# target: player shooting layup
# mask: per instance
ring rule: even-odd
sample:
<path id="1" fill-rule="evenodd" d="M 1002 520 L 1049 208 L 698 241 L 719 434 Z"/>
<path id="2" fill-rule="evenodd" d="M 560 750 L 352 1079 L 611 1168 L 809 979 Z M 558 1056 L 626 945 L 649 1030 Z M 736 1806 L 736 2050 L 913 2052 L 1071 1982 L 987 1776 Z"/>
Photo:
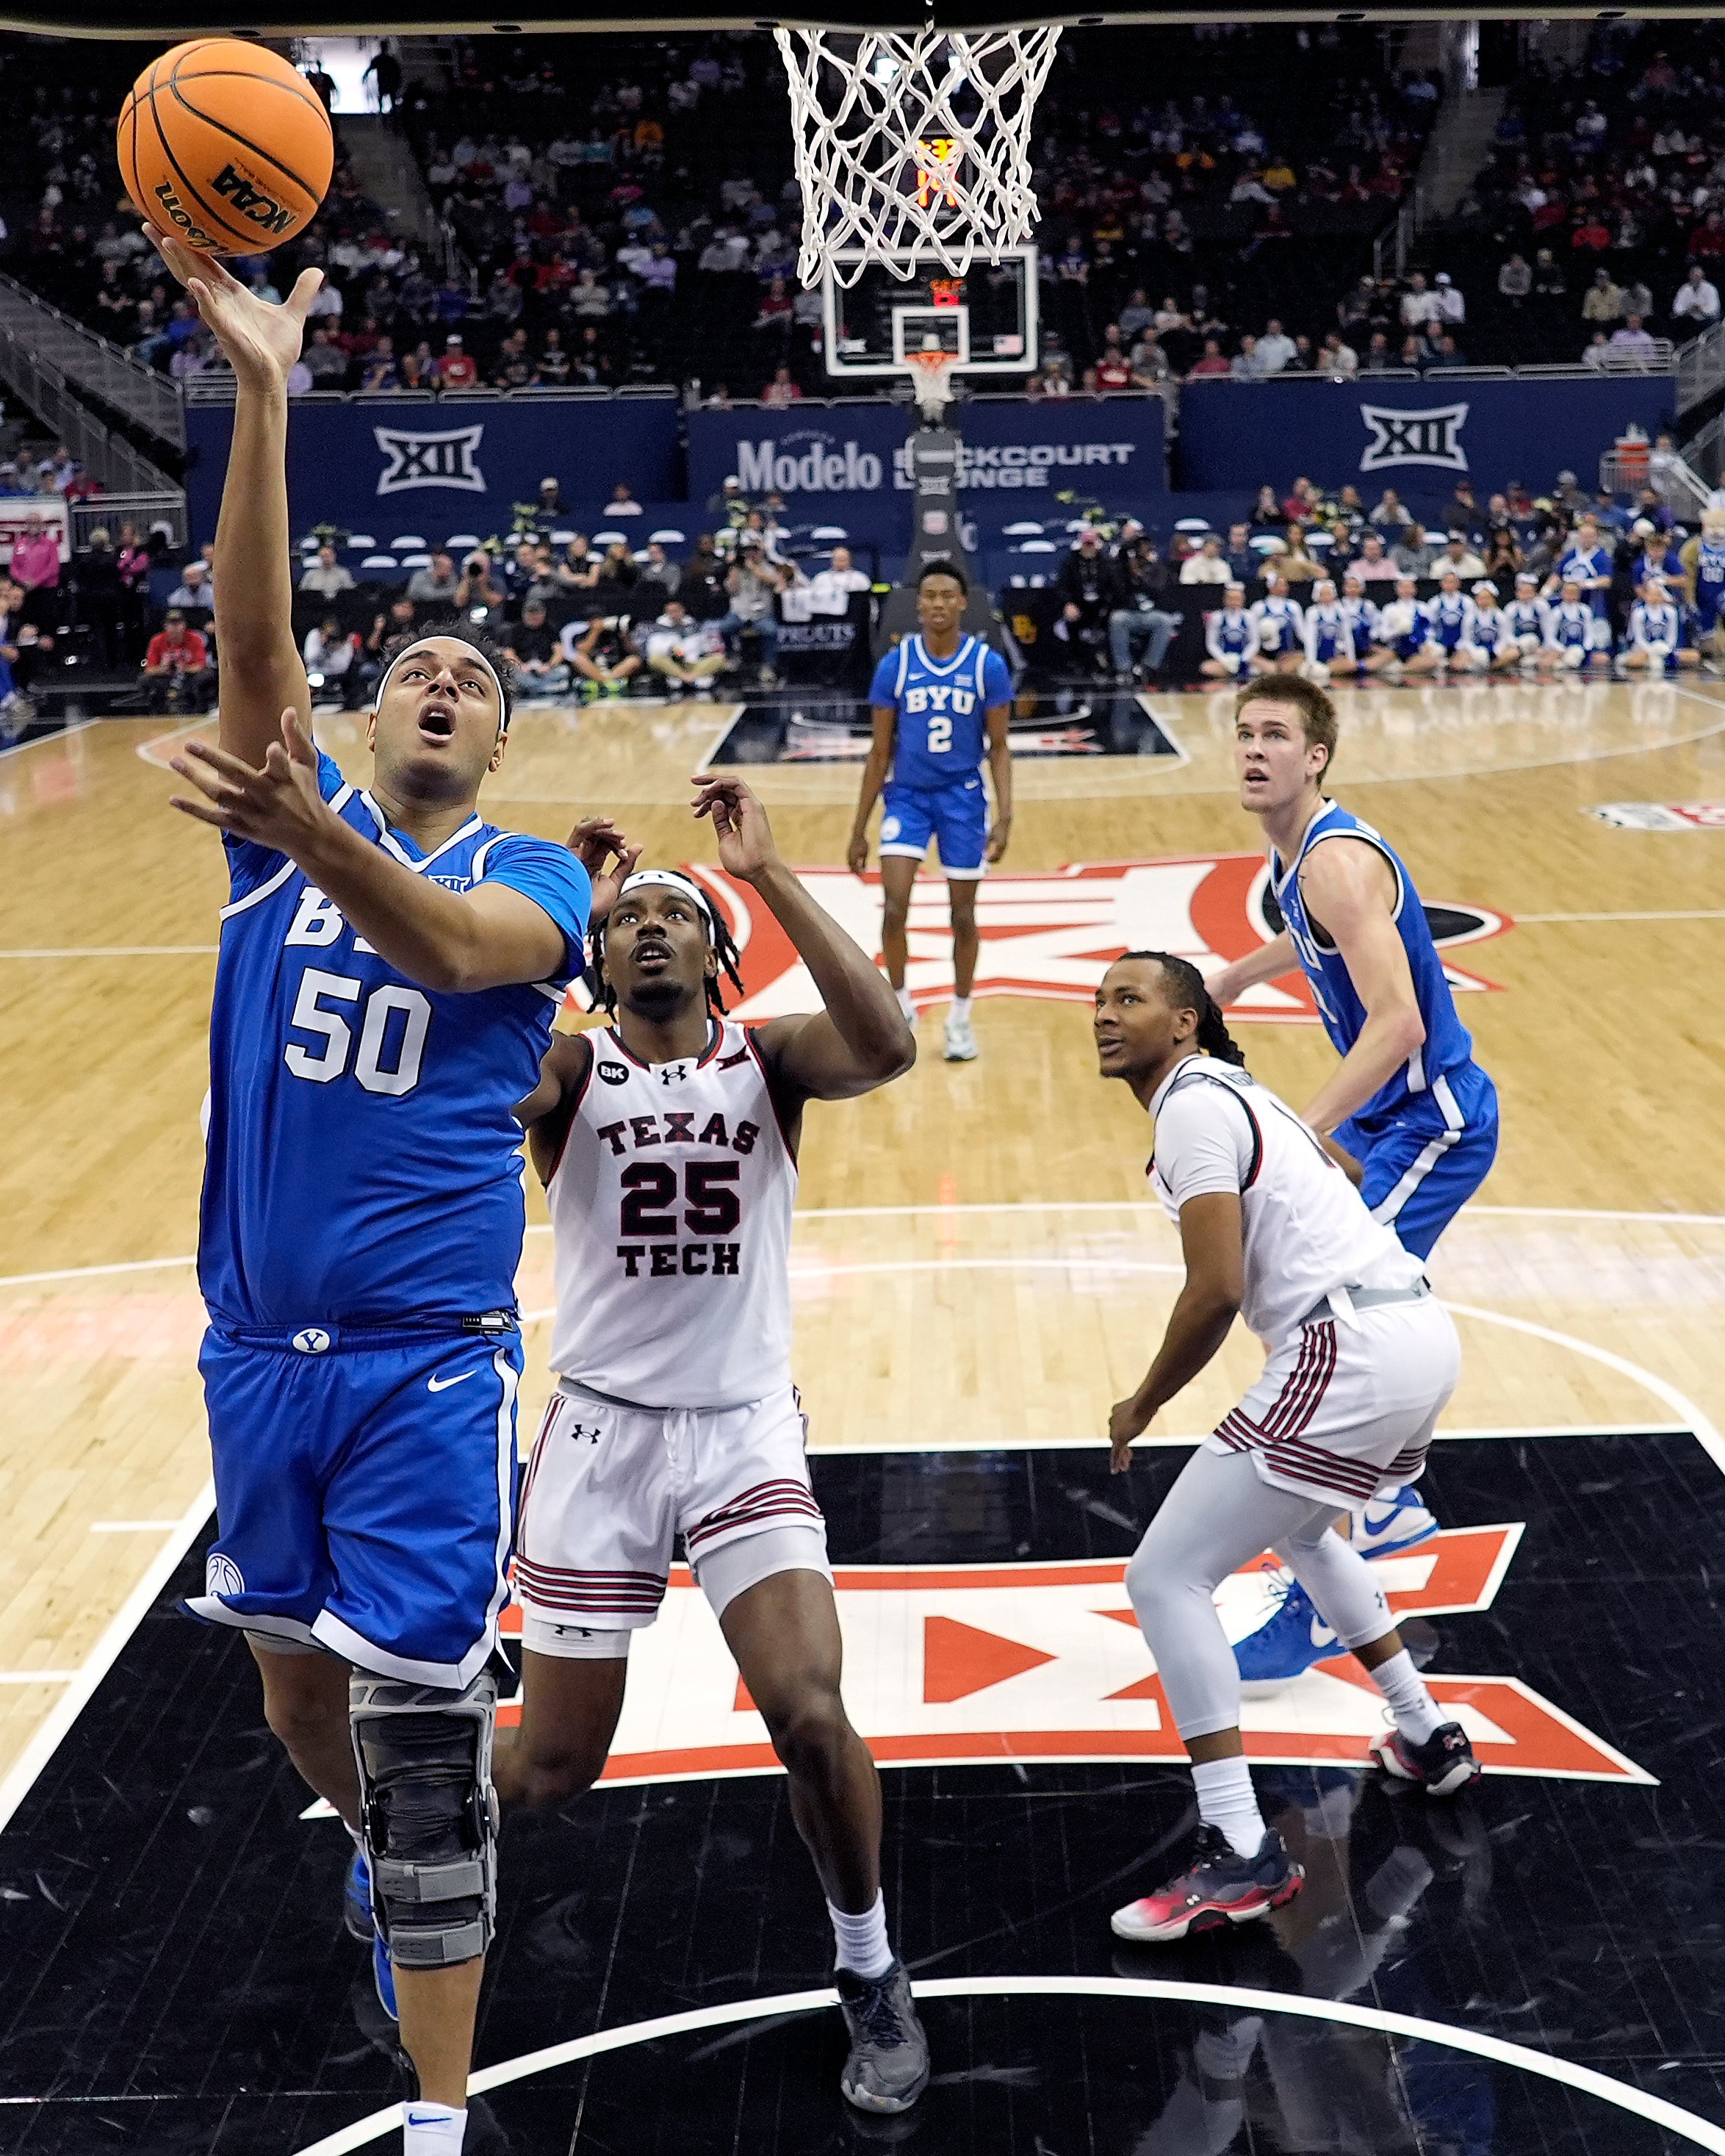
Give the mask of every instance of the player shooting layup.
<path id="1" fill-rule="evenodd" d="M 560 1376 L 524 1483 L 514 1585 L 523 1609 L 524 1707 L 518 1741 L 499 1749 L 498 1784 L 504 1797 L 557 1803 L 590 1787 L 603 1767 L 622 1705 L 630 1633 L 655 1620 L 678 1535 L 789 1775 L 791 1811 L 821 1879 L 837 1943 L 837 1984 L 852 2041 L 840 2087 L 860 2110 L 906 2111 L 928 2082 L 929 2054 L 904 1971 L 888 1943 L 879 1875 L 881 1792 L 872 1757 L 849 1723 L 840 1693 L 841 1643 L 822 1517 L 810 1488 L 800 1404 L 791 1382 L 788 1255 L 803 1103 L 857 1096 L 895 1079 L 914 1062 L 914 1040 L 878 968 L 806 894 L 778 855 L 760 803 L 737 779 L 702 778 L 694 813 L 712 817 L 724 868 L 760 895 L 809 969 L 825 1010 L 745 1029 L 722 1018 L 721 972 L 735 980 L 730 942 L 710 899 L 688 876 L 662 870 L 630 875 L 595 942 L 613 1029 L 556 1040 L 525 1115 L 554 1226 L 556 1296 L 551 1363 Z"/>
<path id="2" fill-rule="evenodd" d="M 978 1053 L 971 1018 L 971 998 L 979 947 L 975 916 L 976 886 L 985 865 L 1003 858 L 1013 812 L 1008 726 L 1011 683 L 1004 661 L 980 639 L 960 634 L 969 583 L 956 565 L 934 563 L 919 578 L 919 634 L 908 637 L 879 662 L 870 691 L 873 732 L 847 857 L 852 873 L 861 875 L 868 860 L 868 823 L 877 798 L 885 793 L 879 842 L 884 906 L 881 940 L 888 974 L 908 1022 L 915 1024 L 915 1009 L 906 986 L 908 911 L 917 869 L 934 836 L 949 887 L 954 950 L 955 995 L 945 1028 L 944 1055 L 948 1061 L 973 1060 Z M 980 774 L 985 752 L 995 790 L 995 815 L 990 827 Z"/>
<path id="3" fill-rule="evenodd" d="M 1457 1794 L 1479 1774 L 1461 1725 L 1445 1722 L 1393 1626 L 1371 1566 L 1333 1530 L 1337 1512 L 1418 1471 L 1460 1367 L 1456 1333 L 1414 1257 L 1378 1222 L 1312 1130 L 1249 1076 L 1195 967 L 1161 952 L 1128 952 L 1104 974 L 1093 1022 L 1102 1075 L 1123 1080 L 1154 1120 L 1151 1183 L 1180 1234 L 1187 1274 L 1158 1353 L 1136 1394 L 1115 1404 L 1109 1424 L 1114 1472 L 1129 1471 L 1131 1443 L 1213 1358 L 1240 1314 L 1270 1349 L 1261 1378 L 1180 1472 L 1125 1571 L 1125 1584 L 1190 1760 L 1201 1824 L 1193 1861 L 1150 1894 L 1114 1912 L 1112 1929 L 1127 1939 L 1158 1943 L 1266 1914 L 1298 1892 L 1304 1874 L 1259 1812 L 1239 1729 L 1241 1679 L 1212 1597 L 1222 1581 L 1269 1547 L 1291 1567 L 1331 1630 L 1328 1653 L 1352 1650 L 1390 1707 L 1395 1725 L 1371 1749 L 1386 1771 L 1441 1797 Z"/>
<path id="4" fill-rule="evenodd" d="M 1410 875 L 1382 836 L 1323 793 L 1338 739 L 1334 706 L 1319 685 L 1279 678 L 1248 685 L 1236 704 L 1236 757 L 1243 805 L 1260 819 L 1269 842 L 1272 880 L 1286 926 L 1270 942 L 1211 977 L 1209 991 L 1223 1009 L 1251 987 L 1301 968 L 1342 1062 L 1304 1110 L 1304 1121 L 1361 1163 L 1363 1199 L 1410 1253 L 1423 1260 L 1489 1171 L 1498 1144 L 1497 1097 L 1492 1080 L 1476 1063 Z M 1296 1584 L 1272 1624 L 1241 1645 L 1241 1666 L 1252 1680 L 1274 1686 L 1331 1650 L 1326 1626 L 1313 1626 L 1312 1606 Z M 1352 1542 L 1366 1554 L 1386 1554 L 1411 1547 L 1436 1532 L 1436 1522 L 1410 1488 L 1354 1507 Z"/>
<path id="5" fill-rule="evenodd" d="M 522 1365 L 513 1286 L 525 1228 L 515 1106 L 533 1088 L 564 983 L 581 969 L 590 875 L 565 848 L 482 823 L 474 799 L 505 750 L 509 703 L 499 666 L 480 645 L 454 634 L 407 639 L 380 682 L 371 720 L 372 787 L 356 789 L 311 742 L 309 688 L 291 629 L 286 384 L 320 276 L 307 271 L 284 305 L 262 303 L 216 262 L 152 235 L 232 362 L 237 384 L 234 429 L 216 546 L 222 680 L 219 748 L 189 744 L 174 767 L 201 791 L 175 805 L 222 831 L 229 870 L 212 1018 L 211 1108 L 198 1271 L 211 1321 L 202 1353 L 220 1523 L 196 1613 L 245 1632 L 262 1674 L 266 1717 L 306 1781 L 337 1810 L 370 1862 L 356 1876 L 351 1922 L 374 1931 L 380 1996 L 399 2016 L 422 2093 L 403 2112 L 407 2156 L 455 2156 L 462 2143 L 475 2005 L 495 1906 L 492 1652 L 511 1533 L 516 1388 Z"/>

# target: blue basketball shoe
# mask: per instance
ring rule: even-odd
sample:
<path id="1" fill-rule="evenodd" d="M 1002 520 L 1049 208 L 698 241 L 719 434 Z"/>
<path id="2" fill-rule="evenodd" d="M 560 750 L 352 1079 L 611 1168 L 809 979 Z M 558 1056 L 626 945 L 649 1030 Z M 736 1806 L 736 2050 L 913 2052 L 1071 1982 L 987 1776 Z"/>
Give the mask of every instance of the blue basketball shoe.
<path id="1" fill-rule="evenodd" d="M 399 2018 L 392 1964 L 386 1940 L 380 1932 L 374 1934 L 371 1943 L 374 1981 L 380 2005 L 391 2020 L 399 2022 Z"/>
<path id="2" fill-rule="evenodd" d="M 356 1846 L 346 1876 L 343 1907 L 343 1922 L 351 1936 L 362 1942 L 370 1942 L 375 1936 L 375 1921 L 371 1905 L 371 1886 L 368 1862 L 364 1851 Z"/>
<path id="3" fill-rule="evenodd" d="M 1257 1630 L 1236 1643 L 1234 1650 L 1245 1697 L 1272 1695 L 1295 1680 L 1314 1664 L 1346 1651 L 1292 1573 L 1284 1569 L 1272 1577 L 1270 1585 L 1274 1604 L 1270 1614 Z"/>
<path id="4" fill-rule="evenodd" d="M 1414 1486 L 1406 1486 L 1379 1496 L 1350 1513 L 1349 1543 L 1355 1551 L 1367 1558 L 1396 1555 L 1424 1543 L 1441 1532 L 1436 1517 L 1421 1502 Z"/>

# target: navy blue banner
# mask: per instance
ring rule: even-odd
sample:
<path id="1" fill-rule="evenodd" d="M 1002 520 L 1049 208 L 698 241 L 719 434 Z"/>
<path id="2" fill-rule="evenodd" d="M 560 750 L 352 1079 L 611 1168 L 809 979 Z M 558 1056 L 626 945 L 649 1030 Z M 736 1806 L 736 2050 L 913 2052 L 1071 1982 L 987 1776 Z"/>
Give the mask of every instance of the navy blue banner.
<path id="1" fill-rule="evenodd" d="M 952 416 L 965 445 L 960 485 L 973 506 L 992 495 L 1006 506 L 1022 496 L 1028 514 L 1052 510 L 1064 490 L 1113 501 L 1163 493 L 1165 488 L 1165 412 L 1159 398 L 979 398 L 959 403 Z M 797 518 L 814 516 L 830 496 L 891 498 L 911 490 L 903 447 L 916 423 L 913 409 L 903 404 L 804 402 L 781 410 L 755 407 L 688 414 L 689 495 L 696 508 L 715 501 L 725 477 L 735 475 L 751 497 L 775 489 Z"/>
<path id="2" fill-rule="evenodd" d="M 1185 386 L 1180 407 L 1180 483 L 1183 489 L 1213 491 L 1270 484 L 1283 495 L 1300 475 L 1330 489 L 1352 481 L 1372 499 L 1387 485 L 1405 495 L 1447 495 L 1457 477 L 1470 477 L 1481 497 L 1515 479 L 1543 493 L 1568 469 L 1589 490 L 1597 483 L 1599 459 L 1633 421 L 1650 437 L 1670 420 L 1675 385 L 1664 377 L 1491 381 L 1458 379 L 1440 373 L 1416 381 L 1338 383 L 1316 378 L 1257 384 L 1202 379 Z"/>
<path id="3" fill-rule="evenodd" d="M 513 504 L 535 501 L 541 479 L 555 475 L 574 516 L 592 527 L 618 481 L 627 481 L 643 504 L 683 495 L 677 399 L 653 398 L 402 402 L 391 398 L 294 403 L 289 420 L 288 465 L 290 510 L 295 533 L 323 521 L 371 533 L 384 545 L 397 533 L 412 531 L 435 540 L 463 529 L 486 536 L 510 528 Z M 194 406 L 187 410 L 189 507 L 195 539 L 212 536 L 232 432 L 232 407 Z"/>

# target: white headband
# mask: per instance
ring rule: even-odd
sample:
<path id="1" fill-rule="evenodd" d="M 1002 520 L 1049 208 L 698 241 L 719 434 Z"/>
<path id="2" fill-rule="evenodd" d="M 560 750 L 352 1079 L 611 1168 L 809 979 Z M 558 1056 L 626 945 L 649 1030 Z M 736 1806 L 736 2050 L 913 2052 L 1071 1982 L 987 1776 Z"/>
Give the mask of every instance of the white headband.
<path id="1" fill-rule="evenodd" d="M 374 716 L 380 708 L 383 695 L 393 672 L 402 661 L 421 651 L 433 636 L 447 636 L 468 649 L 491 680 L 498 694 L 500 716 L 499 732 L 506 732 L 509 722 L 509 701 L 501 680 L 491 661 L 479 647 L 455 633 L 435 629 L 413 643 L 391 660 L 380 678 L 374 696 L 372 711 Z"/>
<path id="2" fill-rule="evenodd" d="M 677 891 L 696 904 L 708 924 L 710 936 L 716 941 L 718 918 L 712 901 L 693 880 L 675 870 L 656 869 L 632 873 L 624 882 L 619 892 L 619 901 L 633 890 L 642 886 L 664 887 Z"/>

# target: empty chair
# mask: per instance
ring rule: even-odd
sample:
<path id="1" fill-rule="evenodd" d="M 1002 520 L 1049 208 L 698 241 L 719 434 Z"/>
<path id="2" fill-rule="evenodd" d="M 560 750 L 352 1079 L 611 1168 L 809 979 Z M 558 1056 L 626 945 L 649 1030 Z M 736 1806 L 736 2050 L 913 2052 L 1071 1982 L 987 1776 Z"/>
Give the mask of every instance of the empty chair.
<path id="1" fill-rule="evenodd" d="M 398 567 L 397 557 L 392 553 L 374 552 L 365 557 L 360 565 L 365 572 L 394 571 Z"/>
<path id="2" fill-rule="evenodd" d="M 607 547 L 618 543 L 630 543 L 631 535 L 612 528 L 594 532 L 591 536 L 591 544 L 596 547 Z"/>
<path id="3" fill-rule="evenodd" d="M 399 565 L 402 568 L 413 570 L 431 566 L 433 557 L 427 552 L 421 551 L 400 556 Z"/>
<path id="4" fill-rule="evenodd" d="M 1174 529 L 1180 532 L 1195 534 L 1208 533 L 1212 528 L 1208 520 L 1198 516 L 1178 520 Z"/>
<path id="5" fill-rule="evenodd" d="M 1021 554 L 1052 554 L 1058 551 L 1057 543 L 1042 538 L 1023 541 L 1014 551 Z"/>
<path id="6" fill-rule="evenodd" d="M 1003 526 L 1003 536 L 1009 538 L 1039 537 L 1042 535 L 1043 526 L 1038 521 L 1017 521 Z"/>
<path id="7" fill-rule="evenodd" d="M 347 545 L 350 552 L 360 552 L 375 549 L 379 543 L 372 535 L 360 533 L 352 533 L 348 536 Z"/>
<path id="8" fill-rule="evenodd" d="M 448 536 L 445 542 L 445 550 L 457 555 L 463 550 L 471 550 L 480 546 L 479 535 L 470 532 L 463 532 Z M 427 542 L 420 541 L 413 543 L 422 546 Z"/>
<path id="9" fill-rule="evenodd" d="M 686 542 L 686 535 L 683 531 L 672 527 L 663 527 L 649 533 L 649 543 L 657 543 L 665 546 L 679 545 Z"/>
<path id="10" fill-rule="evenodd" d="M 424 550 L 428 543 L 422 535 L 397 535 L 390 543 L 392 549 L 398 553 L 412 550 Z"/>
<path id="11" fill-rule="evenodd" d="M 849 536 L 847 527 L 832 525 L 822 525 L 812 528 L 809 535 L 812 541 L 829 542 L 844 542 Z"/>

